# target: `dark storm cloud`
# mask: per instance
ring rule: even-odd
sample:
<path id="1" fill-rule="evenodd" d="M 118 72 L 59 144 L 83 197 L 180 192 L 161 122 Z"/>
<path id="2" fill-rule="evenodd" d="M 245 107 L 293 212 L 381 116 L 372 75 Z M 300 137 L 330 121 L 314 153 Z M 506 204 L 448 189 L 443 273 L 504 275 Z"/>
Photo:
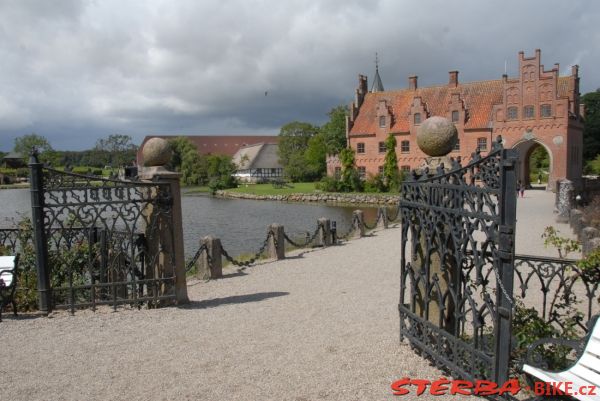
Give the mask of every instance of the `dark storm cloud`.
<path id="1" fill-rule="evenodd" d="M 420 85 L 445 83 L 448 70 L 458 69 L 462 81 L 500 78 L 507 61 L 509 75 L 516 73 L 518 50 L 530 55 L 541 47 L 543 62 L 548 68 L 560 61 L 562 74 L 568 74 L 571 64 L 580 64 L 583 94 L 600 86 L 600 73 L 597 69 L 600 7 L 596 2 L 528 1 L 375 1 L 176 1 L 0 1 L 0 149 L 10 150 L 14 137 L 32 132 L 46 136 L 56 148 L 80 149 L 92 146 L 98 138 L 114 133 L 130 134 L 139 142 L 146 133 L 189 134 L 276 133 L 281 125 L 294 120 L 323 123 L 330 108 L 352 100 L 359 72 L 372 76 L 374 53 L 379 51 L 381 76 L 386 89 L 405 88 L 408 75 L 418 74 Z"/>

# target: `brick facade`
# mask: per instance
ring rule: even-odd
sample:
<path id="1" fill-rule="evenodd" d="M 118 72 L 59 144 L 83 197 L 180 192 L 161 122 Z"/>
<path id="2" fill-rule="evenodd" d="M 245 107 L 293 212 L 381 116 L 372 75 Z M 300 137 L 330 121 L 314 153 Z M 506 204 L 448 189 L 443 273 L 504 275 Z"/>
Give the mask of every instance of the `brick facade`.
<path id="1" fill-rule="evenodd" d="M 459 134 L 459 145 L 450 155 L 468 160 L 475 149 L 480 146 L 484 155 L 498 135 L 502 136 L 505 148 L 516 148 L 520 154 L 520 178 L 528 183 L 528 157 L 537 145 L 543 146 L 550 156 L 549 188 L 554 188 L 556 180 L 568 178 L 577 184 L 581 182 L 582 164 L 582 108 L 580 108 L 578 67 L 573 65 L 570 76 L 559 77 L 559 67 L 557 63 L 548 72 L 541 63 L 541 51 L 537 49 L 533 57 L 525 57 L 523 52 L 519 52 L 519 76 L 494 80 L 465 83 L 459 82 L 458 71 L 450 71 L 447 85 L 419 88 L 417 76 L 410 76 L 407 89 L 378 92 L 367 92 L 367 77 L 359 75 L 359 82 L 347 121 L 347 137 L 349 146 L 356 151 L 356 167 L 363 167 L 367 174 L 376 175 L 384 164 L 385 150 L 380 145 L 391 132 L 396 137 L 399 168 L 406 170 L 418 167 L 426 156 L 416 145 L 416 133 L 421 122 L 434 115 L 446 117 L 455 123 Z M 329 157 L 327 161 L 328 175 L 334 175 L 340 161 L 335 157 Z"/>

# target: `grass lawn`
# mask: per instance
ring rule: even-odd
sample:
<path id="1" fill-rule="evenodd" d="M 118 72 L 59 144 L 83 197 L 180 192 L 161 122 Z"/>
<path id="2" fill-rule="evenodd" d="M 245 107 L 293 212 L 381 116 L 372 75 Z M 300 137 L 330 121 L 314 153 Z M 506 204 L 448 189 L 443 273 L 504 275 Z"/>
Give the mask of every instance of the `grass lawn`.
<path id="1" fill-rule="evenodd" d="M 316 192 L 315 183 L 289 183 L 288 186 L 281 188 L 276 188 L 271 184 L 240 184 L 237 188 L 233 188 L 226 190 L 230 192 L 245 193 L 259 195 L 283 195 L 297 193 L 311 193 Z"/>
<path id="2" fill-rule="evenodd" d="M 211 193 L 211 189 L 207 186 L 187 186 L 182 188 L 184 192 L 184 194 L 198 194 Z"/>

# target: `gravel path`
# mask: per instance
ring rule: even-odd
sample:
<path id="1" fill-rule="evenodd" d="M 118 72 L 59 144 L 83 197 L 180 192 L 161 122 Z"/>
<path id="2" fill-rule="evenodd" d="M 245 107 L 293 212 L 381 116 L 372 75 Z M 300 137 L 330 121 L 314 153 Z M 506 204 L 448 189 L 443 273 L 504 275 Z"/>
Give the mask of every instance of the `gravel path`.
<path id="1" fill-rule="evenodd" d="M 400 229 L 392 228 L 340 246 L 297 254 L 283 261 L 267 263 L 248 269 L 247 275 L 229 271 L 225 279 L 189 284 L 191 304 L 185 307 L 154 310 L 82 311 L 73 316 L 63 312 L 54 313 L 51 318 L 7 317 L 0 325 L 3 347 L 0 363 L 0 377 L 4 384 L 0 399 L 13 400 L 311 400 L 388 400 L 413 399 L 414 394 L 408 397 L 394 397 L 389 385 L 402 376 L 435 380 L 442 374 L 398 341 L 398 298 Z M 551 193 L 528 191 L 527 198 L 519 200 L 518 252 L 545 251 L 539 236 L 545 225 L 553 223 Z M 419 400 L 459 400 L 475 397 L 441 396 L 421 396 Z"/>

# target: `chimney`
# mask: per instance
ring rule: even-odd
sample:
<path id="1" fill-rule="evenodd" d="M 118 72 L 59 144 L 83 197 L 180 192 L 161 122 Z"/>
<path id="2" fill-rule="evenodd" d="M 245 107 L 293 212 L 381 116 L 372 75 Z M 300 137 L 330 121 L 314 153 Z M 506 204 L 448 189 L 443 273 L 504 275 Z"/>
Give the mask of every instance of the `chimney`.
<path id="1" fill-rule="evenodd" d="M 458 71 L 450 71 L 449 74 L 449 82 L 448 86 L 451 87 L 457 87 L 458 85 Z"/>
<path id="2" fill-rule="evenodd" d="M 412 90 L 416 90 L 417 88 L 417 76 L 409 76 L 409 89 Z"/>
<path id="3" fill-rule="evenodd" d="M 577 65 L 573 65 L 571 69 L 571 75 L 577 77 L 578 77 L 578 72 L 579 66 Z"/>

